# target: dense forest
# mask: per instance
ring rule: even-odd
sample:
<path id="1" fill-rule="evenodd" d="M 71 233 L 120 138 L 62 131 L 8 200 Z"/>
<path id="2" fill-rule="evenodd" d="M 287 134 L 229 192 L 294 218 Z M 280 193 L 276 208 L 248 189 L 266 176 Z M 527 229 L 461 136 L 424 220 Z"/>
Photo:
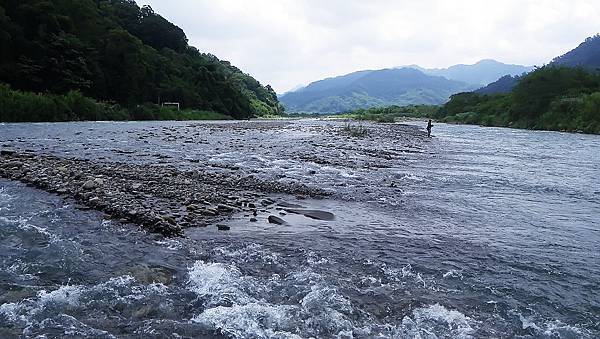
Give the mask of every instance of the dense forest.
<path id="1" fill-rule="evenodd" d="M 87 119 L 86 114 L 106 119 L 119 118 L 123 119 L 136 118 L 160 119 L 165 111 L 152 103 L 179 102 L 185 109 L 217 112 L 236 118 L 280 114 L 283 110 L 271 86 L 266 87 L 228 62 L 189 46 L 185 32 L 146 6 L 140 7 L 132 0 L 0 0 L 0 82 L 6 83 L 0 87 L 0 121 L 59 121 L 69 119 Z M 87 113 L 79 111 L 80 106 L 69 103 L 68 98 L 79 98 L 87 103 Z M 48 113 L 47 109 L 61 113 L 55 116 Z M 41 102 L 47 103 L 38 108 L 34 105 Z M 133 114 L 135 108 L 142 113 Z"/>

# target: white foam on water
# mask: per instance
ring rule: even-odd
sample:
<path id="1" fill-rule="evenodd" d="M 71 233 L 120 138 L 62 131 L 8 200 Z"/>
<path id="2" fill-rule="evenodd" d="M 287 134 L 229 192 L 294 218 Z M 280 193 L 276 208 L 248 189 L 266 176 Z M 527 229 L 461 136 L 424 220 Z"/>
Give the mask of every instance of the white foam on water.
<path id="1" fill-rule="evenodd" d="M 27 272 L 30 268 L 30 266 L 26 263 L 21 260 L 22 259 L 17 258 L 12 262 L 11 266 L 5 268 L 6 272 L 10 273 L 22 279 L 29 280 L 33 280 L 38 278 L 34 274 L 28 273 L 24 273 Z"/>
<path id="2" fill-rule="evenodd" d="M 534 330 L 539 331 L 541 330 L 534 321 L 530 319 L 525 317 L 521 314 L 519 312 L 519 318 L 522 324 L 522 329 L 527 330 L 525 329 L 530 329 L 530 328 Z"/>
<path id="3" fill-rule="evenodd" d="M 163 246 L 170 250 L 174 251 L 179 250 L 183 248 L 183 244 L 179 241 L 175 239 L 169 239 L 165 240 L 158 240 L 154 242 L 158 245 Z"/>
<path id="4" fill-rule="evenodd" d="M 436 304 L 421 308 L 418 308 L 413 311 L 411 316 L 407 316 L 403 318 L 402 323 L 395 331 L 394 337 L 409 338 L 436 338 L 440 337 L 449 338 L 473 338 L 476 322 L 462 313 L 456 310 L 450 310 L 440 304 Z"/>
<path id="5" fill-rule="evenodd" d="M 79 321 L 75 317 L 65 314 L 60 314 L 54 319 L 46 319 L 37 324 L 31 324 L 26 327 L 23 332 L 23 337 L 32 337 L 45 338 L 45 335 L 38 335 L 38 332 L 47 332 L 48 329 L 58 329 L 63 332 L 63 335 L 69 337 L 104 338 L 117 338 L 108 332 L 91 327 Z"/>
<path id="6" fill-rule="evenodd" d="M 352 171 L 342 169 L 326 165 L 325 166 L 321 166 L 321 170 L 326 173 L 330 173 L 334 177 L 340 176 L 344 178 L 349 178 L 354 179 L 361 178 L 361 176 L 352 172 Z"/>
<path id="7" fill-rule="evenodd" d="M 13 196 L 6 192 L 6 188 L 4 187 L 0 187 L 0 204 L 2 204 L 4 205 L 10 202 L 13 198 Z M 6 206 L 0 206 L 0 211 L 1 209 L 2 208 Z"/>
<path id="8" fill-rule="evenodd" d="M 518 310 L 511 313 L 518 315 L 523 330 L 530 330 L 538 336 L 557 338 L 592 338 L 592 335 L 587 331 L 576 326 L 567 324 L 559 320 L 545 321 L 536 319 L 534 316 L 523 316 Z"/>
<path id="9" fill-rule="evenodd" d="M 407 264 L 400 269 L 396 268 L 389 268 L 386 264 L 383 263 L 379 264 L 375 264 L 375 266 L 380 267 L 386 277 L 396 282 L 411 281 L 417 284 L 422 285 L 423 288 L 434 288 L 435 281 L 432 277 L 428 277 L 424 278 L 420 272 L 415 272 L 415 271 L 411 264 Z"/>
<path id="10" fill-rule="evenodd" d="M 9 321 L 14 323 L 17 322 L 25 322 L 27 319 L 25 315 L 18 313 L 21 309 L 21 305 L 17 303 L 6 303 L 1 305 L 0 306 L 0 314 L 1 314 L 6 317 Z"/>
<path id="11" fill-rule="evenodd" d="M 205 263 L 202 261 L 197 261 L 189 270 L 189 274 L 188 285 L 191 290 L 200 296 L 208 298 L 209 306 L 217 306 L 223 303 L 248 303 L 254 301 L 243 289 L 244 278 L 239 270 L 233 265 L 229 265 L 218 263 Z"/>
<path id="12" fill-rule="evenodd" d="M 39 305 L 39 309 L 47 306 L 51 304 L 61 304 L 71 306 L 78 306 L 80 297 L 84 291 L 84 287 L 76 285 L 65 285 L 67 286 L 62 286 L 58 289 L 53 291 L 47 292 L 46 290 L 42 290 L 38 292 L 38 299 L 37 304 Z"/>
<path id="13" fill-rule="evenodd" d="M 301 338 L 297 334 L 291 333 L 284 329 L 292 327 L 290 319 L 294 319 L 295 307 L 283 305 L 273 305 L 255 302 L 243 305 L 236 305 L 229 307 L 220 306 L 206 310 L 202 313 L 191 320 L 212 327 L 235 337 L 278 338 Z"/>
<path id="14" fill-rule="evenodd" d="M 585 332 L 581 329 L 575 326 L 569 325 L 562 322 L 558 320 L 553 320 L 555 321 L 546 322 L 543 334 L 549 337 L 567 338 L 572 337 L 591 337 L 591 335 Z"/>
<path id="15" fill-rule="evenodd" d="M 49 232 L 47 228 L 35 225 L 30 223 L 31 217 L 27 218 L 20 216 L 17 218 L 8 218 L 0 215 L 0 221 L 4 223 L 9 224 L 16 225 L 17 228 L 23 231 L 28 232 L 36 233 L 42 235 L 48 239 L 52 244 L 61 240 L 59 236 L 50 232 Z"/>
<path id="16" fill-rule="evenodd" d="M 216 247 L 214 250 L 215 254 L 222 256 L 229 259 L 235 259 L 240 260 L 246 263 L 253 262 L 260 262 L 264 264 L 270 264 L 268 265 L 277 264 L 280 262 L 280 258 L 278 254 L 274 252 L 265 249 L 262 245 L 254 243 L 250 243 L 241 247 L 232 249 L 224 246 L 220 247 Z"/>
<path id="17" fill-rule="evenodd" d="M 330 259 L 324 258 L 325 257 L 320 257 L 315 253 L 311 251 L 310 250 L 307 254 L 307 263 L 311 266 L 319 266 L 330 263 Z"/>
<path id="18" fill-rule="evenodd" d="M 357 330 L 347 315 L 354 312 L 351 303 L 334 288 L 325 284 L 323 277 L 316 273 L 309 267 L 299 271 L 291 272 L 283 277 L 276 274 L 268 277 L 245 276 L 235 265 L 219 263 L 207 263 L 198 260 L 189 270 L 188 288 L 204 299 L 204 309 L 190 321 L 200 323 L 235 337 L 280 338 L 297 338 L 301 335 L 316 336 L 328 335 Z M 236 251 L 227 251 L 221 249 L 216 251 L 236 255 Z M 320 262 L 320 258 L 310 258 L 313 263 Z M 297 300 L 287 303 L 282 303 L 282 300 Z M 271 297 L 278 301 L 270 302 Z"/>
<path id="19" fill-rule="evenodd" d="M 156 295 L 163 296 L 167 293 L 167 287 L 161 284 L 139 285 L 132 276 L 122 276 L 112 278 L 105 282 L 95 285 L 88 286 L 78 285 L 63 285 L 52 291 L 40 290 L 35 297 L 23 299 L 19 302 L 0 304 L 0 314 L 13 324 L 24 327 L 23 335 L 30 333 L 44 332 L 45 327 L 64 330 L 66 334 L 69 330 L 76 335 L 108 336 L 108 333 L 90 327 L 65 313 L 73 311 L 81 312 L 106 301 L 122 303 L 128 305 L 140 304 L 140 299 Z"/>
<path id="20" fill-rule="evenodd" d="M 462 280 L 463 278 L 462 271 L 452 269 L 447 272 L 443 274 L 443 278 L 458 278 Z"/>
<path id="21" fill-rule="evenodd" d="M 416 175 L 412 173 L 408 173 L 403 175 L 399 178 L 396 180 L 406 181 L 419 182 L 423 182 L 425 179 Z"/>

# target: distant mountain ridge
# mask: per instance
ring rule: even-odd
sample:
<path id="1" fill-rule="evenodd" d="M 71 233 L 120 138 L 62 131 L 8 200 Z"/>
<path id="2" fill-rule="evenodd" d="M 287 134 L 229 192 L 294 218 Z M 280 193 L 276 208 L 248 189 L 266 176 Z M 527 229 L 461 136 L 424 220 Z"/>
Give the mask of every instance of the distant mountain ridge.
<path id="1" fill-rule="evenodd" d="M 279 99 L 289 112 L 334 113 L 377 106 L 421 104 L 441 104 L 448 100 L 451 95 L 462 91 L 471 90 L 477 87 L 461 82 L 447 79 L 443 77 L 428 75 L 416 69 L 408 67 L 404 68 L 360 71 L 314 82 L 295 92 L 285 94 Z"/>
<path id="2" fill-rule="evenodd" d="M 526 66 L 511 64 L 507 64 L 491 59 L 485 59 L 471 65 L 465 64 L 460 64 L 444 68 L 440 68 L 428 69 L 417 66 L 409 66 L 416 68 L 429 75 L 433 75 L 442 76 L 451 80 L 461 81 L 470 84 L 485 86 L 493 82 L 506 75 L 517 76 L 527 73 L 533 70 L 534 66 Z"/>
<path id="3" fill-rule="evenodd" d="M 426 69 L 415 65 L 379 70 L 363 70 L 336 77 L 332 77 L 317 81 L 295 91 L 287 92 L 280 96 L 280 100 L 289 112 L 333 113 L 385 105 L 441 104 L 447 101 L 451 95 L 464 91 L 470 91 L 481 87 L 506 75 L 518 75 L 530 71 L 533 67 L 506 64 L 493 60 L 484 60 L 472 65 L 457 65 L 440 69 Z"/>

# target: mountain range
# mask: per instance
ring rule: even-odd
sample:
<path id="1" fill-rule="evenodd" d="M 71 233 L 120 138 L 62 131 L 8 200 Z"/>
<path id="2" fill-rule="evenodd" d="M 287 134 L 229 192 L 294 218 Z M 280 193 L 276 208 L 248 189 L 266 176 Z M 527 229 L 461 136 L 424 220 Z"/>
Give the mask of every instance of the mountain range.
<path id="1" fill-rule="evenodd" d="M 333 113 L 377 106 L 423 104 L 440 104 L 446 102 L 451 95 L 461 92 L 474 90 L 486 85 L 504 75 L 518 75 L 531 71 L 532 67 L 505 64 L 494 60 L 483 60 L 472 65 L 457 65 L 446 68 L 436 69 L 428 69 L 413 65 L 388 69 L 359 71 L 340 76 L 319 80 L 295 91 L 288 92 L 281 96 L 280 100 L 289 112 Z"/>
<path id="2" fill-rule="evenodd" d="M 471 65 L 461 64 L 452 66 L 447 68 L 442 68 L 426 69 L 415 65 L 411 66 L 420 70 L 424 73 L 430 75 L 442 76 L 448 79 L 460 81 L 470 84 L 485 86 L 497 80 L 501 77 L 508 75 L 513 76 L 518 76 L 533 70 L 534 66 L 526 66 L 510 64 L 505 64 L 492 59 L 485 59 Z"/>

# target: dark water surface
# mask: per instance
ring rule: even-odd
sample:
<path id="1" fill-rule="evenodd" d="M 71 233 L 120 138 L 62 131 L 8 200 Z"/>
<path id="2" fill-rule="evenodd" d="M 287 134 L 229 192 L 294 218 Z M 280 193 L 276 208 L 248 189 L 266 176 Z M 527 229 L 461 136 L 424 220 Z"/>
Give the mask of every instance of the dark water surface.
<path id="1" fill-rule="evenodd" d="M 135 226 L 106 221 L 97 212 L 76 210 L 70 201 L 0 178 L 0 337 L 70 336 L 77 337 L 341 337 L 456 338 L 483 337 L 600 338 L 600 136 L 463 126 L 435 125 L 432 140 L 413 127 L 397 125 L 366 125 L 370 135 L 361 140 L 344 135 L 344 123 L 306 120 L 294 122 L 192 123 L 166 122 L 142 123 L 0 124 L 0 146 L 100 161 L 172 164 L 187 169 L 209 165 L 215 171 L 230 171 L 282 182 L 299 182 L 329 190 L 331 199 L 303 200 L 281 195 L 272 198 L 335 213 L 335 221 L 317 221 L 294 215 L 283 216 L 290 224 L 281 226 L 267 224 L 265 214 L 259 214 L 259 223 L 250 223 L 245 215 L 235 215 L 230 232 L 218 232 L 214 227 L 189 229 L 185 239 L 164 239 L 138 231 Z"/>

